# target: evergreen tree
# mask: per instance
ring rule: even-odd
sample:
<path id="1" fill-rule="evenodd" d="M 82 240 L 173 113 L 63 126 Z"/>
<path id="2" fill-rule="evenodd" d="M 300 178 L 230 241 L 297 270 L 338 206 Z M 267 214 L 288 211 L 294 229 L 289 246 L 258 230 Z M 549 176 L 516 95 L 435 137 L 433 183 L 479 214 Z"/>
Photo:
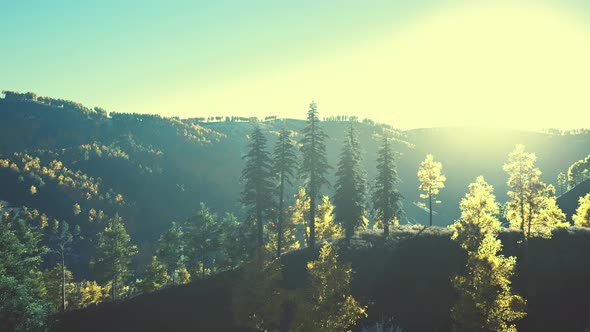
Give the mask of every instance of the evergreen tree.
<path id="1" fill-rule="evenodd" d="M 167 272 L 167 268 L 165 264 L 159 260 L 157 256 L 153 256 L 151 261 L 146 265 L 143 271 L 143 279 L 140 287 L 141 291 L 145 293 L 152 292 L 159 289 L 163 288 L 167 283 L 169 279 L 169 276 Z"/>
<path id="2" fill-rule="evenodd" d="M 51 269 L 47 269 L 42 272 L 43 283 L 46 291 L 46 298 L 48 303 L 50 303 L 54 312 L 65 311 L 66 305 L 69 307 L 73 305 L 75 308 L 77 304 L 74 299 L 76 290 L 76 286 L 74 282 L 72 272 L 59 263 Z"/>
<path id="3" fill-rule="evenodd" d="M 73 234 L 70 232 L 68 223 L 64 221 L 60 222 L 55 219 L 51 232 L 49 240 L 50 244 L 50 248 L 49 252 L 56 254 L 59 258 L 59 262 L 58 266 L 62 268 L 61 275 L 61 288 L 62 292 L 60 296 L 61 300 L 61 310 L 62 312 L 66 310 L 66 300 L 67 296 L 66 291 L 66 273 L 67 269 L 66 262 L 66 256 L 71 255 L 71 247 L 74 241 L 74 235 L 79 236 L 80 232 L 79 226 L 77 226 Z"/>
<path id="4" fill-rule="evenodd" d="M 453 286 L 459 293 L 459 298 L 450 311 L 453 322 L 453 331 L 462 332 L 492 331 L 515 332 L 516 328 L 512 322 L 525 316 L 525 308 L 526 302 L 522 297 L 512 294 L 511 287 L 511 280 L 516 262 L 516 257 L 506 258 L 498 253 L 501 249 L 501 243 L 497 236 L 501 226 L 496 216 L 499 211 L 499 207 L 495 200 L 492 187 L 480 175 L 475 182 L 469 185 L 469 191 L 461 201 L 461 218 L 454 223 L 451 227 L 454 231 L 452 239 L 457 241 L 463 249 L 467 251 L 468 258 L 465 273 L 457 276 L 453 279 Z"/>
<path id="5" fill-rule="evenodd" d="M 547 185 L 540 180 L 541 171 L 535 167 L 536 157 L 534 153 L 526 153 L 523 145 L 517 145 L 514 151 L 510 153 L 507 163 L 503 167 L 504 171 L 510 176 L 507 183 L 510 189 L 508 195 L 511 199 L 506 205 L 506 218 L 510 223 L 510 227 L 521 230 L 526 241 L 532 236 L 550 237 L 551 233 L 551 229 L 555 227 L 566 227 L 565 216 L 556 204 L 555 189 L 552 185 Z"/>
<path id="6" fill-rule="evenodd" d="M 242 178 L 244 181 L 244 188 L 241 199 L 242 203 L 251 208 L 256 220 L 257 230 L 257 246 L 260 247 L 264 246 L 263 237 L 264 224 L 263 219 L 268 212 L 272 207 L 272 194 L 274 185 L 271 180 L 272 176 L 271 158 L 266 148 L 267 139 L 257 125 L 250 136 L 249 152 L 243 157 L 246 161 L 245 167 L 242 172 Z"/>
<path id="7" fill-rule="evenodd" d="M 581 227 L 590 227 L 590 193 L 584 196 L 579 198 L 579 205 L 575 213 L 572 217 L 575 225 Z"/>
<path id="8" fill-rule="evenodd" d="M 352 271 L 350 263 L 344 263 L 338 262 L 338 255 L 333 245 L 327 243 L 322 247 L 318 259 L 307 264 L 310 281 L 309 290 L 297 308 L 293 325 L 292 331 L 318 331 L 335 332 L 346 331 L 362 317 L 366 317 L 366 307 L 360 305 L 350 293 L 350 283 Z"/>
<path id="9" fill-rule="evenodd" d="M 226 213 L 221 221 L 221 227 L 223 230 L 221 238 L 222 258 L 222 265 L 226 268 L 232 268 L 237 266 L 248 260 L 256 249 L 256 229 L 255 220 L 249 218 L 241 222 L 231 213 Z"/>
<path id="10" fill-rule="evenodd" d="M 326 176 L 329 166 L 327 162 L 326 149 L 325 141 L 328 137 L 321 128 L 316 103 L 312 102 L 309 107 L 306 125 L 302 131 L 303 137 L 300 142 L 302 144 L 301 149 L 303 159 L 301 165 L 300 172 L 306 184 L 306 190 L 309 196 L 310 200 L 309 227 L 310 231 L 308 241 L 308 246 L 312 248 L 315 247 L 315 211 L 316 201 L 320 194 L 321 187 L 328 183 Z"/>
<path id="11" fill-rule="evenodd" d="M 217 215 L 210 212 L 207 206 L 201 202 L 200 209 L 196 215 L 188 219 L 185 224 L 185 235 L 186 253 L 189 259 L 189 265 L 199 270 L 201 277 L 205 277 L 208 265 L 213 269 L 214 260 L 220 249 L 221 241 L 221 227 L 217 220 Z"/>
<path id="12" fill-rule="evenodd" d="M 417 175 L 421 183 L 419 189 L 425 193 L 420 195 L 420 198 L 429 198 L 429 225 L 432 226 L 432 198 L 440 193 L 440 189 L 444 188 L 444 182 L 446 181 L 446 177 L 441 174 L 442 168 L 442 163 L 438 162 L 435 162 L 432 155 L 428 154 L 425 159 L 421 164 Z"/>
<path id="13" fill-rule="evenodd" d="M 396 166 L 395 156 L 390 144 L 387 136 L 383 134 L 383 144 L 378 152 L 377 163 L 377 174 L 373 196 L 373 208 L 375 212 L 376 219 L 383 225 L 384 235 L 386 238 L 389 234 L 389 225 L 399 221 L 403 210 L 402 205 L 402 196 L 397 188 L 398 180 L 399 182 Z"/>
<path id="14" fill-rule="evenodd" d="M 91 261 L 91 265 L 97 273 L 103 280 L 112 282 L 112 296 L 113 300 L 117 300 L 118 295 L 121 291 L 119 283 L 124 283 L 126 278 L 131 275 L 131 259 L 137 252 L 137 247 L 131 244 L 131 240 L 125 228 L 121 217 L 117 213 L 108 223 L 104 230 L 98 234 L 98 239 L 95 254 Z"/>
<path id="15" fill-rule="evenodd" d="M 563 194 L 565 190 L 565 186 L 567 182 L 567 178 L 565 174 L 562 172 L 560 172 L 557 178 L 557 182 L 560 190 L 560 195 L 564 195 Z"/>
<path id="16" fill-rule="evenodd" d="M 278 178 L 278 194 L 279 198 L 278 203 L 276 235 L 277 233 L 277 243 L 276 248 L 278 257 L 280 256 L 283 246 L 283 229 L 285 221 L 284 196 L 285 183 L 292 185 L 291 180 L 294 176 L 294 172 L 296 167 L 295 145 L 285 127 L 283 126 L 279 134 L 279 137 L 274 149 L 273 160 L 273 171 Z"/>
<path id="17" fill-rule="evenodd" d="M 344 231 L 342 226 L 334 222 L 333 213 L 334 207 L 330 201 L 328 196 L 323 196 L 321 200 L 322 204 L 315 208 L 315 217 L 316 241 L 320 242 L 326 240 L 331 240 L 344 236 Z M 291 215 L 291 219 L 298 231 L 303 233 L 298 237 L 307 241 L 310 231 L 309 227 L 310 225 L 307 221 L 307 217 L 309 214 L 310 199 L 306 194 L 304 187 L 300 187 L 298 191 L 294 196 L 296 202 L 290 207 Z M 300 246 L 305 245 L 302 242 Z"/>
<path id="18" fill-rule="evenodd" d="M 38 226 L 33 226 L 25 211 L 20 213 L 13 210 L 4 212 L 0 219 L 0 246 L 1 250 L 0 261 L 0 331 L 30 331 L 41 330 L 45 324 L 49 311 L 49 305 L 43 296 L 42 278 L 38 272 L 42 258 L 46 248 L 41 243 L 42 234 Z"/>
<path id="19" fill-rule="evenodd" d="M 173 222 L 170 228 L 164 233 L 160 237 L 158 241 L 158 247 L 156 251 L 157 255 L 166 266 L 169 274 L 172 285 L 176 285 L 176 277 L 178 273 L 178 270 L 182 269 L 186 260 L 184 249 L 185 249 L 184 238 L 184 233 L 182 228 L 178 223 Z"/>
<path id="20" fill-rule="evenodd" d="M 364 217 L 365 207 L 366 179 L 365 174 L 361 167 L 361 155 L 360 146 L 352 125 L 352 123 L 345 138 L 343 149 L 341 153 L 337 171 L 336 190 L 334 198 L 334 213 L 336 222 L 344 227 L 346 240 L 349 242 L 355 231 L 366 226 Z"/>

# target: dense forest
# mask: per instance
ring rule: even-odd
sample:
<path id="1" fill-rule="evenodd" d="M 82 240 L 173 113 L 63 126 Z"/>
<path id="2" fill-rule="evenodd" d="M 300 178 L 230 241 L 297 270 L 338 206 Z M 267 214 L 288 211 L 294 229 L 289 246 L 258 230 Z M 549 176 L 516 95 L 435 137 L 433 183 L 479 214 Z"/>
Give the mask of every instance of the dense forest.
<path id="1" fill-rule="evenodd" d="M 590 290 L 584 282 L 590 275 L 587 263 L 590 210 L 590 132 L 586 130 L 533 132 L 503 129 L 437 128 L 402 131 L 391 125 L 345 115 L 322 118 L 314 101 L 302 113 L 306 120 L 228 116 L 214 116 L 184 119 L 154 115 L 117 113 L 61 99 L 6 91 L 0 102 L 0 314 L 0 330 L 160 330 L 165 326 L 175 326 L 174 330 L 329 331 L 583 331 L 589 328 Z M 133 319 L 143 315 L 160 318 L 160 327 L 153 319 L 134 325 Z"/>

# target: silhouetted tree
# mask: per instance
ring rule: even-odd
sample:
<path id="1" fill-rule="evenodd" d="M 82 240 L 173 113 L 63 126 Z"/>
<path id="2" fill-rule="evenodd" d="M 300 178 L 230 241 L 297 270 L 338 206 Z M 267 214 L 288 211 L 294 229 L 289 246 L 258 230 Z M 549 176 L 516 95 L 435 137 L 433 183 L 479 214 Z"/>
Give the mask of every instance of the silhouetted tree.
<path id="1" fill-rule="evenodd" d="M 280 256 L 283 243 L 283 228 L 285 216 L 284 201 L 284 192 L 285 182 L 292 186 L 291 179 L 293 178 L 296 167 L 296 160 L 294 143 L 291 139 L 289 133 L 283 125 L 283 127 L 280 132 L 279 137 L 274 149 L 273 162 L 273 171 L 278 178 L 279 187 L 278 188 L 278 194 L 279 198 L 278 202 L 277 239 L 277 257 Z"/>
<path id="2" fill-rule="evenodd" d="M 316 201 L 319 196 L 321 187 L 328 183 L 326 176 L 329 166 L 327 162 L 326 149 L 325 141 L 328 137 L 324 132 L 320 125 L 316 103 L 312 102 L 309 107 L 306 125 L 302 131 L 303 137 L 300 142 L 302 145 L 301 150 L 303 158 L 300 172 L 306 184 L 307 190 L 310 200 L 310 205 L 309 222 L 310 230 L 308 246 L 312 248 L 315 247 L 315 211 Z"/>
<path id="3" fill-rule="evenodd" d="M 399 180 L 398 177 L 394 152 L 392 149 L 387 136 L 383 134 L 383 141 L 377 157 L 377 176 L 375 180 L 375 186 L 373 196 L 373 208 L 376 214 L 376 219 L 381 221 L 383 225 L 384 236 L 389 236 L 389 225 L 400 219 L 402 212 L 402 196 L 396 187 Z"/>
<path id="4" fill-rule="evenodd" d="M 361 165 L 362 157 L 359 143 L 351 123 L 348 133 L 345 138 L 336 174 L 337 178 L 335 186 L 336 190 L 334 198 L 334 212 L 336 222 L 342 225 L 345 231 L 345 237 L 349 242 L 355 231 L 366 225 L 364 216 L 365 208 L 365 198 L 367 185 L 365 174 Z"/>
<path id="5" fill-rule="evenodd" d="M 272 180 L 272 170 L 271 159 L 266 148 L 267 139 L 257 125 L 250 136 L 249 151 L 243 158 L 247 161 L 242 173 L 242 178 L 244 181 L 244 186 L 241 199 L 242 203 L 250 207 L 256 219 L 257 227 L 257 246 L 263 247 L 263 238 L 264 224 L 263 219 L 272 205 L 272 194 L 274 187 Z"/>

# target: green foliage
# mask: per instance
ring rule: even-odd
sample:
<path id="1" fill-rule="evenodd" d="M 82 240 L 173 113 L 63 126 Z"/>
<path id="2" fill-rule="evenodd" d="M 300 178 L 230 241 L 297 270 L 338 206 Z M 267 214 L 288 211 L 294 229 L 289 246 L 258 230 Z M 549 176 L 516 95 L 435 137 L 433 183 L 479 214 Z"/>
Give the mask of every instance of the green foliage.
<path id="1" fill-rule="evenodd" d="M 26 211 L 19 213 L 14 212 L 4 213 L 0 220 L 0 247 L 2 251 L 0 258 L 0 331 L 21 331 L 40 330 L 44 325 L 51 307 L 44 297 L 44 289 L 39 267 L 45 248 L 41 243 L 41 233 L 39 228 L 31 225 L 32 215 Z"/>
<path id="2" fill-rule="evenodd" d="M 454 278 L 453 285 L 459 292 L 459 299 L 452 308 L 453 332 L 517 332 L 516 327 L 513 322 L 526 316 L 526 301 L 521 296 L 512 294 L 511 289 L 511 280 L 516 262 L 516 257 L 506 257 L 497 254 L 501 249 L 501 242 L 492 234 L 487 234 L 482 241 L 477 251 L 468 252 L 467 270 L 465 274 Z"/>
<path id="3" fill-rule="evenodd" d="M 432 226 L 432 198 L 440 193 L 440 189 L 445 188 L 444 183 L 446 180 L 446 176 L 442 175 L 442 163 L 434 161 L 433 156 L 434 155 L 428 154 L 425 159 L 421 164 L 417 174 L 420 184 L 419 189 L 425 193 L 420 194 L 420 198 L 429 198 L 429 225 Z"/>
<path id="4" fill-rule="evenodd" d="M 167 268 L 165 264 L 159 260 L 157 256 L 153 256 L 151 261 L 145 266 L 142 275 L 143 279 L 140 285 L 140 290 L 145 293 L 151 292 L 165 287 L 169 280 L 169 276 L 167 272 Z"/>
<path id="5" fill-rule="evenodd" d="M 361 166 L 362 159 L 360 145 L 352 124 L 345 139 L 338 166 L 336 173 L 337 179 L 336 181 L 334 201 L 335 206 L 334 213 L 336 222 L 344 227 L 346 239 L 349 241 L 356 231 L 363 229 L 366 225 L 364 216 L 365 212 L 367 184 L 365 173 Z"/>
<path id="6" fill-rule="evenodd" d="M 300 141 L 302 157 L 303 157 L 300 169 L 300 173 L 305 183 L 306 190 L 310 198 L 310 204 L 309 223 L 310 231 L 307 245 L 314 248 L 316 239 L 315 234 L 315 209 L 313 208 L 316 204 L 316 200 L 320 194 L 321 186 L 328 184 L 326 174 L 329 168 L 327 160 L 325 139 L 329 138 L 324 132 L 320 125 L 316 103 L 312 102 L 309 107 L 306 125 L 302 131 L 303 137 Z"/>
<path id="7" fill-rule="evenodd" d="M 176 283 L 176 271 L 183 267 L 186 260 L 185 252 L 184 233 L 182 228 L 178 223 L 173 222 L 170 228 L 164 233 L 160 237 L 158 241 L 158 246 L 156 252 L 158 256 L 166 266 L 171 277 L 170 280 L 174 286 Z"/>
<path id="8" fill-rule="evenodd" d="M 403 212 L 402 201 L 402 196 L 397 187 L 399 181 L 397 172 L 395 156 L 387 136 L 388 135 L 384 135 L 382 144 L 380 148 L 376 162 L 377 175 L 375 182 L 372 200 L 377 224 L 382 226 L 385 236 L 389 236 L 389 225 L 395 225 L 401 217 Z"/>
<path id="9" fill-rule="evenodd" d="M 113 300 L 117 300 L 117 298 L 120 294 L 126 280 L 131 274 L 131 259 L 137 252 L 137 247 L 131 244 L 131 240 L 125 228 L 121 217 L 115 215 L 109 222 L 103 231 L 98 234 L 98 238 L 95 255 L 91 260 L 91 265 L 103 281 L 110 281 L 112 284 L 112 294 Z"/>
<path id="10" fill-rule="evenodd" d="M 278 258 L 281 254 L 284 245 L 288 251 L 293 243 L 282 243 L 285 242 L 292 242 L 291 238 L 284 238 L 285 235 L 289 237 L 291 232 L 294 237 L 293 223 L 291 222 L 285 226 L 285 219 L 284 196 L 285 184 L 292 185 L 291 180 L 294 176 L 296 166 L 295 145 L 284 125 L 279 134 L 278 141 L 275 146 L 273 156 L 273 171 L 278 180 L 279 185 L 277 190 L 279 199 L 278 204 L 276 231 L 276 249 Z"/>
<path id="11" fill-rule="evenodd" d="M 214 269 L 214 264 L 216 256 L 218 256 L 222 239 L 222 230 L 217 220 L 217 215 L 212 213 L 204 203 L 200 203 L 200 209 L 196 215 L 186 220 L 184 227 L 185 251 L 188 258 L 188 265 L 192 268 L 199 268 L 201 277 L 206 276 L 206 268 Z"/>
<path id="12" fill-rule="evenodd" d="M 508 194 L 511 199 L 506 205 L 505 215 L 509 222 L 511 228 L 522 230 L 526 241 L 531 237 L 550 237 L 552 229 L 556 227 L 563 227 L 567 226 L 565 216 L 556 204 L 555 189 L 552 185 L 547 185 L 540 180 L 541 171 L 535 167 L 536 155 L 533 153 L 526 153 L 523 145 L 517 145 L 514 150 L 509 155 L 508 161 L 503 165 L 504 171 L 509 174 L 508 185 L 511 189 Z"/>
<path id="13" fill-rule="evenodd" d="M 47 269 L 42 272 L 43 283 L 45 288 L 45 298 L 48 303 L 50 303 L 52 312 L 58 312 L 70 307 L 70 305 L 76 306 L 76 285 L 74 281 L 72 272 L 60 264 L 58 264 L 51 269 Z"/>
<path id="14" fill-rule="evenodd" d="M 333 245 L 327 243 L 322 247 L 318 260 L 307 264 L 310 281 L 309 290 L 298 305 L 292 331 L 316 331 L 337 332 L 346 331 L 362 317 L 366 317 L 366 308 L 358 303 L 350 293 L 350 282 L 352 270 L 349 263 L 338 262 L 338 255 Z"/>
<path id="15" fill-rule="evenodd" d="M 232 305 L 232 311 L 236 322 L 239 326 L 252 328 L 261 331 L 265 331 L 278 330 L 283 309 L 283 303 L 287 298 L 284 290 L 279 286 L 282 279 L 282 267 L 279 260 L 268 258 L 264 251 L 259 250 L 252 261 L 244 265 L 240 278 L 235 285 L 233 290 Z"/>
<path id="16" fill-rule="evenodd" d="M 251 208 L 251 214 L 256 218 L 257 230 L 257 245 L 263 247 L 263 234 L 264 224 L 263 219 L 268 213 L 273 206 L 273 199 L 272 193 L 274 189 L 274 185 L 272 182 L 272 168 L 270 155 L 266 148 L 267 139 L 257 125 L 250 136 L 249 151 L 243 158 L 247 161 L 242 172 L 242 178 L 244 182 L 244 189 L 242 192 L 242 203 Z"/>
<path id="17" fill-rule="evenodd" d="M 499 206 L 495 201 L 495 197 L 493 193 L 493 187 L 486 182 L 482 175 L 476 179 L 476 182 L 469 185 L 469 191 L 460 202 L 461 216 L 454 224 L 450 226 L 454 231 L 452 239 L 460 243 L 462 248 L 470 252 L 475 252 L 487 235 L 493 235 L 497 234 L 501 226 L 500 222 L 497 217 L 499 210 Z"/>
<path id="18" fill-rule="evenodd" d="M 579 198 L 579 205 L 575 213 L 572 217 L 575 225 L 581 227 L 590 227 L 590 193 L 584 196 Z"/>

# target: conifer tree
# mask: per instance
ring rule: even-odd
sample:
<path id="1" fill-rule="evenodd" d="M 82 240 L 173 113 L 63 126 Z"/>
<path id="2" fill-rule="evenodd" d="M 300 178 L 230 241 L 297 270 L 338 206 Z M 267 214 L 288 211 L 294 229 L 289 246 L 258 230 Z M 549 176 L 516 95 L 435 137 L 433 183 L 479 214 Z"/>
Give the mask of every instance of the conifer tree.
<path id="1" fill-rule="evenodd" d="M 590 193 L 584 196 L 579 198 L 579 205 L 575 213 L 572 217 L 575 225 L 581 227 L 590 227 Z"/>
<path id="2" fill-rule="evenodd" d="M 349 242 L 355 231 L 366 226 L 364 217 L 365 207 L 366 179 L 365 174 L 361 166 L 362 157 L 361 156 L 360 146 L 352 125 L 351 124 L 345 139 L 343 149 L 341 153 L 337 171 L 336 190 L 334 198 L 334 212 L 336 222 L 344 227 L 346 240 Z"/>
<path id="3" fill-rule="evenodd" d="M 375 180 L 375 185 L 373 195 L 373 208 L 375 212 L 376 219 L 383 225 L 384 235 L 386 238 L 389 234 L 389 225 L 394 223 L 400 219 L 403 210 L 401 201 L 402 196 L 397 188 L 398 181 L 398 177 L 394 152 L 386 135 L 383 135 L 383 141 L 379 151 L 377 159 L 377 176 Z"/>
<path id="4" fill-rule="evenodd" d="M 316 200 L 319 198 L 321 187 L 327 184 L 326 174 L 329 168 L 327 160 L 325 141 L 328 137 L 321 128 L 316 103 L 312 102 L 309 107 L 306 125 L 302 131 L 303 137 L 300 142 L 302 144 L 301 149 L 303 159 L 301 165 L 300 172 L 306 184 L 306 190 L 310 199 L 309 226 L 310 231 L 307 245 L 311 248 L 315 247 L 316 240 L 315 231 L 315 212 Z"/>
<path id="5" fill-rule="evenodd" d="M 562 172 L 560 172 L 557 178 L 557 182 L 560 190 L 560 195 L 564 195 L 563 194 L 565 190 L 565 186 L 567 182 L 567 178 L 565 174 Z"/>
<path id="6" fill-rule="evenodd" d="M 492 187 L 480 175 L 475 182 L 469 185 L 469 191 L 461 201 L 461 217 L 451 227 L 454 231 L 452 239 L 458 242 L 463 249 L 467 250 L 467 265 L 464 274 L 456 276 L 453 280 L 453 285 L 459 294 L 459 298 L 450 311 L 453 322 L 453 331 L 460 332 L 494 331 L 515 332 L 516 328 L 513 321 L 524 317 L 526 301 L 521 297 L 511 293 L 511 280 L 516 262 L 516 257 L 506 257 L 497 254 L 501 249 L 501 243 L 497 236 L 501 226 L 496 216 L 499 212 L 499 207 L 495 200 Z"/>
<path id="7" fill-rule="evenodd" d="M 153 256 L 151 261 L 144 267 L 143 274 L 143 278 L 140 289 L 141 287 L 142 292 L 146 293 L 154 291 L 163 288 L 167 283 L 169 279 L 169 276 L 167 272 L 167 268 L 165 264 L 159 260 L 157 256 Z"/>
<path id="8" fill-rule="evenodd" d="M 67 269 L 66 262 L 66 256 L 71 255 L 71 246 L 75 239 L 79 236 L 80 232 L 79 226 L 76 227 L 74 233 L 70 232 L 68 223 L 64 221 L 60 222 L 55 219 L 51 232 L 49 240 L 50 244 L 49 252 L 56 254 L 59 258 L 59 262 L 58 266 L 61 267 L 61 290 L 62 292 L 60 296 L 61 302 L 61 310 L 62 312 L 66 310 L 66 301 L 67 297 L 66 290 L 66 273 Z"/>
<path id="9" fill-rule="evenodd" d="M 60 263 L 59 263 L 52 268 L 44 270 L 42 273 L 43 282 L 46 292 L 47 302 L 51 303 L 52 310 L 56 312 L 60 311 L 63 312 L 67 306 L 69 307 L 77 304 L 73 300 L 76 290 L 76 286 L 74 283 L 72 271 L 70 271 Z"/>
<path id="10" fill-rule="evenodd" d="M 186 260 L 185 252 L 184 235 L 182 227 L 178 223 L 173 222 L 170 228 L 164 233 L 160 237 L 158 241 L 158 247 L 156 251 L 159 258 L 167 267 L 172 285 L 176 284 L 176 278 L 178 271 L 183 268 Z"/>
<path id="11" fill-rule="evenodd" d="M 131 259 L 137 252 L 137 247 L 131 244 L 131 239 L 125 228 L 121 217 L 117 213 L 108 223 L 104 230 L 98 234 L 98 239 L 95 254 L 91 261 L 92 266 L 100 277 L 105 281 L 112 281 L 112 298 L 116 301 L 120 291 L 119 284 L 124 282 L 127 277 L 131 275 Z"/>
<path id="12" fill-rule="evenodd" d="M 310 281 L 309 291 L 305 294 L 296 311 L 292 331 L 318 331 L 335 332 L 346 331 L 361 318 L 366 316 L 366 307 L 361 305 L 350 293 L 350 283 L 352 271 L 350 263 L 338 262 L 338 255 L 335 247 L 327 242 L 322 248 L 318 259 L 307 264 Z"/>
<path id="13" fill-rule="evenodd" d="M 510 223 L 510 227 L 522 230 L 525 241 L 534 236 L 538 236 L 547 237 L 551 236 L 551 229 L 555 227 L 566 227 L 565 216 L 556 204 L 555 189 L 552 185 L 547 185 L 540 180 L 541 171 L 535 167 L 536 155 L 533 153 L 526 153 L 523 145 L 517 145 L 514 150 L 510 153 L 507 163 L 503 166 L 504 171 L 510 176 L 507 183 L 510 189 L 508 195 L 511 199 L 506 205 L 506 218 Z"/>
<path id="14" fill-rule="evenodd" d="M 207 266 L 213 267 L 212 265 L 214 261 L 215 255 L 219 250 L 222 238 L 222 231 L 217 219 L 217 215 L 212 213 L 204 203 L 200 203 L 200 209 L 196 215 L 186 220 L 184 227 L 185 249 L 189 265 L 199 270 L 201 277 L 205 277 L 207 273 Z"/>
<path id="15" fill-rule="evenodd" d="M 242 203 L 251 208 L 251 213 L 255 216 L 257 228 L 257 246 L 262 247 L 264 243 L 263 233 L 264 229 L 264 223 L 263 219 L 272 207 L 272 194 L 274 187 L 272 181 L 272 161 L 266 147 L 267 139 L 257 125 L 250 136 L 249 152 L 243 157 L 246 161 L 245 167 L 242 172 L 242 178 L 244 181 L 244 186 L 241 199 Z"/>
<path id="16" fill-rule="evenodd" d="M 280 132 L 279 137 L 274 149 L 273 160 L 273 171 L 278 180 L 279 185 L 278 188 L 278 209 L 277 213 L 276 242 L 277 258 L 281 255 L 283 244 L 283 229 L 285 221 L 284 194 L 285 184 L 292 185 L 291 180 L 294 176 L 294 172 L 296 168 L 295 146 L 290 137 L 290 134 L 283 125 L 283 127 Z"/>
<path id="17" fill-rule="evenodd" d="M 438 162 L 435 162 L 432 155 L 428 154 L 425 160 L 421 164 L 417 175 L 421 183 L 419 189 L 425 193 L 419 195 L 422 198 L 428 198 L 429 202 L 429 225 L 432 226 L 432 198 L 440 193 L 440 189 L 444 188 L 444 182 L 446 181 L 446 177 L 441 174 L 442 168 L 442 163 Z"/>

